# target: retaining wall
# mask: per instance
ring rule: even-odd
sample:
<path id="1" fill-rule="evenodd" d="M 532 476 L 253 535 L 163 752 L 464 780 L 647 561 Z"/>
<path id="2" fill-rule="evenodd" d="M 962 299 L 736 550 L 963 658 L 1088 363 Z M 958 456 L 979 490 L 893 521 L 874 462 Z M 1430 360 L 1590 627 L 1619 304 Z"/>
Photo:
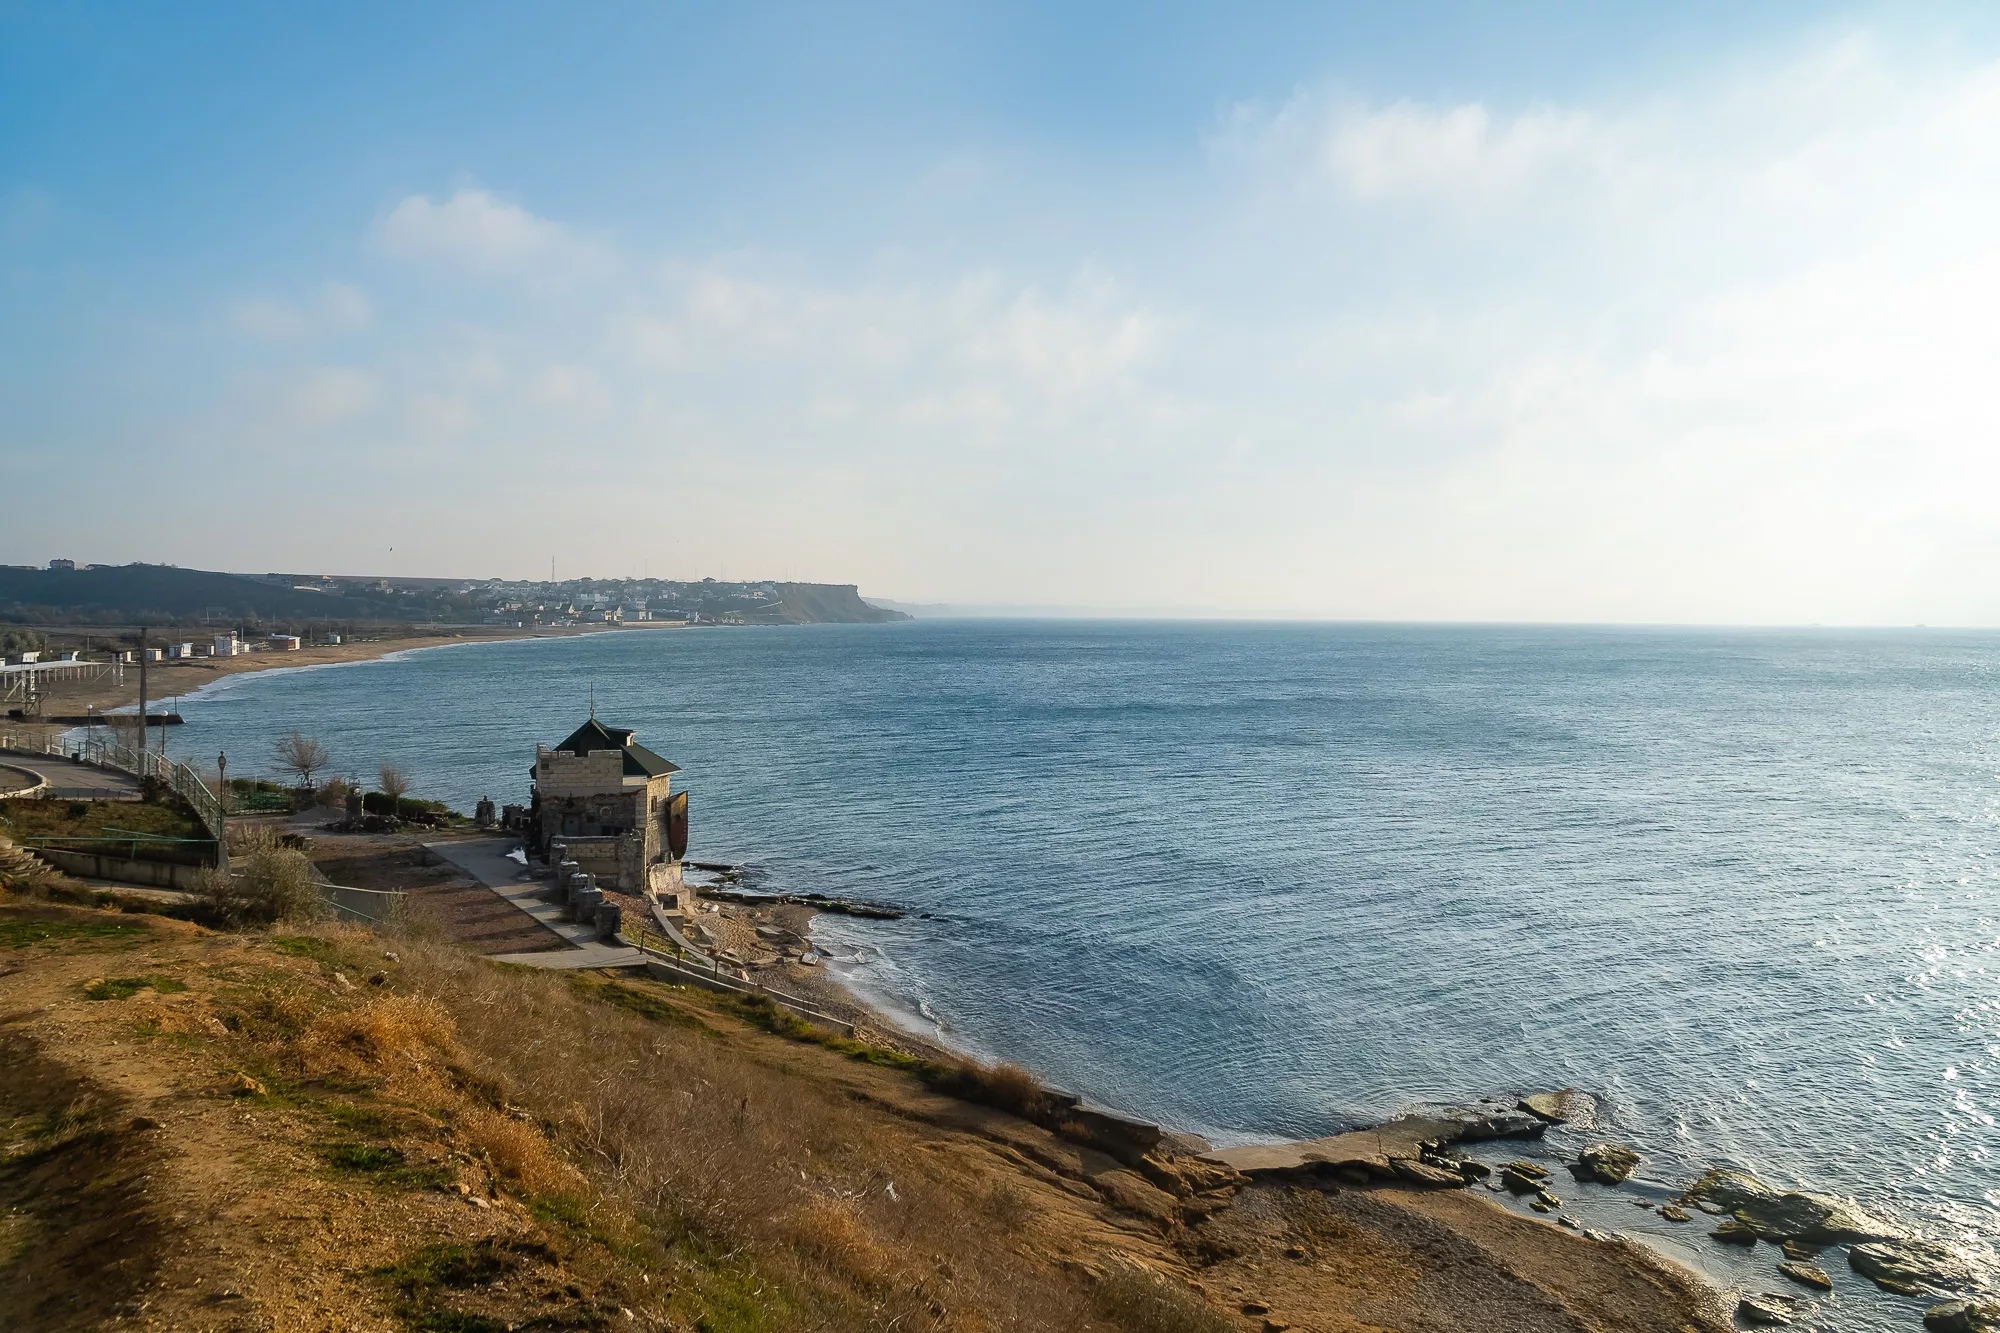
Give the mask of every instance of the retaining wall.
<path id="1" fill-rule="evenodd" d="M 40 847 L 30 847 L 34 855 L 70 875 L 155 888 L 192 891 L 202 867 L 154 861 L 110 857 L 89 853 L 52 850 Z"/>

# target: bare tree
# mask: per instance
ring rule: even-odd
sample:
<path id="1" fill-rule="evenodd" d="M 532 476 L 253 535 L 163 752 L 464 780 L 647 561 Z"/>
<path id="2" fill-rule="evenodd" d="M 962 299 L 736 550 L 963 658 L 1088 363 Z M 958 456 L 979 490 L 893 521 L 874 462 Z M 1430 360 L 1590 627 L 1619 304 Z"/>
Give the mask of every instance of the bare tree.
<path id="1" fill-rule="evenodd" d="M 288 735 L 280 738 L 274 744 L 274 757 L 281 768 L 297 775 L 302 786 L 309 789 L 314 786 L 314 775 L 329 764 L 329 755 L 325 746 L 316 739 L 295 730 Z"/>
<path id="2" fill-rule="evenodd" d="M 384 763 L 378 770 L 379 790 L 393 801 L 399 801 L 409 791 L 409 782 L 396 766 Z"/>

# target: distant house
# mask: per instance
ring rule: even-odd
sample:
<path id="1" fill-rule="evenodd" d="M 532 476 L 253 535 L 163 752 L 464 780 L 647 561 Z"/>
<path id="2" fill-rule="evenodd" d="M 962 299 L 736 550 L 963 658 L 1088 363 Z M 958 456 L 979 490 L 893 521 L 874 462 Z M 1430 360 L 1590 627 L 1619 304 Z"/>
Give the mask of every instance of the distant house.
<path id="1" fill-rule="evenodd" d="M 608 727 L 593 717 L 555 747 L 536 746 L 529 834 L 535 852 L 546 853 L 550 840 L 561 839 L 569 857 L 607 886 L 629 893 L 658 895 L 664 907 L 683 907 L 680 854 L 685 846 L 687 794 L 673 795 L 670 780 L 679 767 L 635 742 L 632 729 Z"/>
<path id="2" fill-rule="evenodd" d="M 63 558 L 55 558 L 48 561 L 48 569 L 52 571 L 73 571 L 77 568 L 74 560 Z"/>
<path id="3" fill-rule="evenodd" d="M 298 651 L 301 647 L 301 640 L 299 636 L 273 633 L 266 636 L 266 644 L 272 651 Z"/>
<path id="4" fill-rule="evenodd" d="M 194 645 L 190 642 L 167 645 L 166 652 L 167 657 L 172 660 L 189 659 L 194 657 Z"/>
<path id="5" fill-rule="evenodd" d="M 213 636 L 213 655 L 220 657 L 232 657 L 244 651 L 245 647 L 234 631 L 231 631 Z"/>

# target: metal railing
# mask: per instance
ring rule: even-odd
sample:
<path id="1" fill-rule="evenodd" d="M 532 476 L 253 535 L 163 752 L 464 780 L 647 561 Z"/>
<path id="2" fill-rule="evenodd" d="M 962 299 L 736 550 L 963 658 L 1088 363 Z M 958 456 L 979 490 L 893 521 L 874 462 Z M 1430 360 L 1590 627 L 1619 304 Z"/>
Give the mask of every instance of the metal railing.
<path id="1" fill-rule="evenodd" d="M 378 924 L 392 919 L 404 902 L 407 894 L 393 890 L 373 890 L 328 884 L 320 884 L 321 897 L 340 919 L 353 919 L 372 924 Z"/>
<path id="2" fill-rule="evenodd" d="M 760 995 L 807 1019 L 833 1028 L 849 1036 L 855 1032 L 852 1024 L 815 1008 L 801 998 L 724 970 L 724 964 L 715 957 L 691 952 L 664 935 L 650 930 L 641 922 L 620 931 L 621 938 L 647 956 L 649 961 L 698 984 L 742 995 Z"/>
<path id="3" fill-rule="evenodd" d="M 132 747 L 103 736 L 91 735 L 79 742 L 65 745 L 60 735 L 34 735 L 24 731 L 0 730 L 0 750 L 55 756 L 115 770 L 141 778 L 155 778 L 186 801 L 202 825 L 210 831 L 216 846 L 218 866 L 228 866 L 222 803 L 190 767 L 148 750 Z"/>

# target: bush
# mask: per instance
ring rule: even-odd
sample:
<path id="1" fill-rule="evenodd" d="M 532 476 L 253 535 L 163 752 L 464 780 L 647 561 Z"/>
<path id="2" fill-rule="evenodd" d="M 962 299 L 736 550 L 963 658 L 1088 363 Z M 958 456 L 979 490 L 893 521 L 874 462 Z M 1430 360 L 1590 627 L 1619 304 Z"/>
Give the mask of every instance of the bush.
<path id="1" fill-rule="evenodd" d="M 437 824 L 453 817 L 453 813 L 443 802 L 423 800 L 404 796 L 392 796 L 384 792 L 372 791 L 363 796 L 363 808 L 366 813 L 416 823 Z"/>
<path id="2" fill-rule="evenodd" d="M 303 853 L 283 846 L 273 834 L 260 830 L 246 839 L 243 848 L 231 856 L 235 868 L 229 874 L 207 866 L 198 875 L 194 894 L 210 915 L 227 924 L 262 924 L 323 920 L 329 913 L 308 861 Z"/>
<path id="3" fill-rule="evenodd" d="M 336 809 L 344 809 L 348 793 L 353 787 L 344 779 L 336 777 L 328 780 L 320 786 L 315 794 L 316 802 L 319 806 Z"/>
<path id="4" fill-rule="evenodd" d="M 1096 1293 L 1098 1306 L 1105 1315 L 1127 1329 L 1146 1329 L 1150 1333 L 1233 1333 L 1234 1323 L 1189 1291 L 1156 1274 L 1132 1265 L 1112 1269 L 1101 1279 Z"/>

